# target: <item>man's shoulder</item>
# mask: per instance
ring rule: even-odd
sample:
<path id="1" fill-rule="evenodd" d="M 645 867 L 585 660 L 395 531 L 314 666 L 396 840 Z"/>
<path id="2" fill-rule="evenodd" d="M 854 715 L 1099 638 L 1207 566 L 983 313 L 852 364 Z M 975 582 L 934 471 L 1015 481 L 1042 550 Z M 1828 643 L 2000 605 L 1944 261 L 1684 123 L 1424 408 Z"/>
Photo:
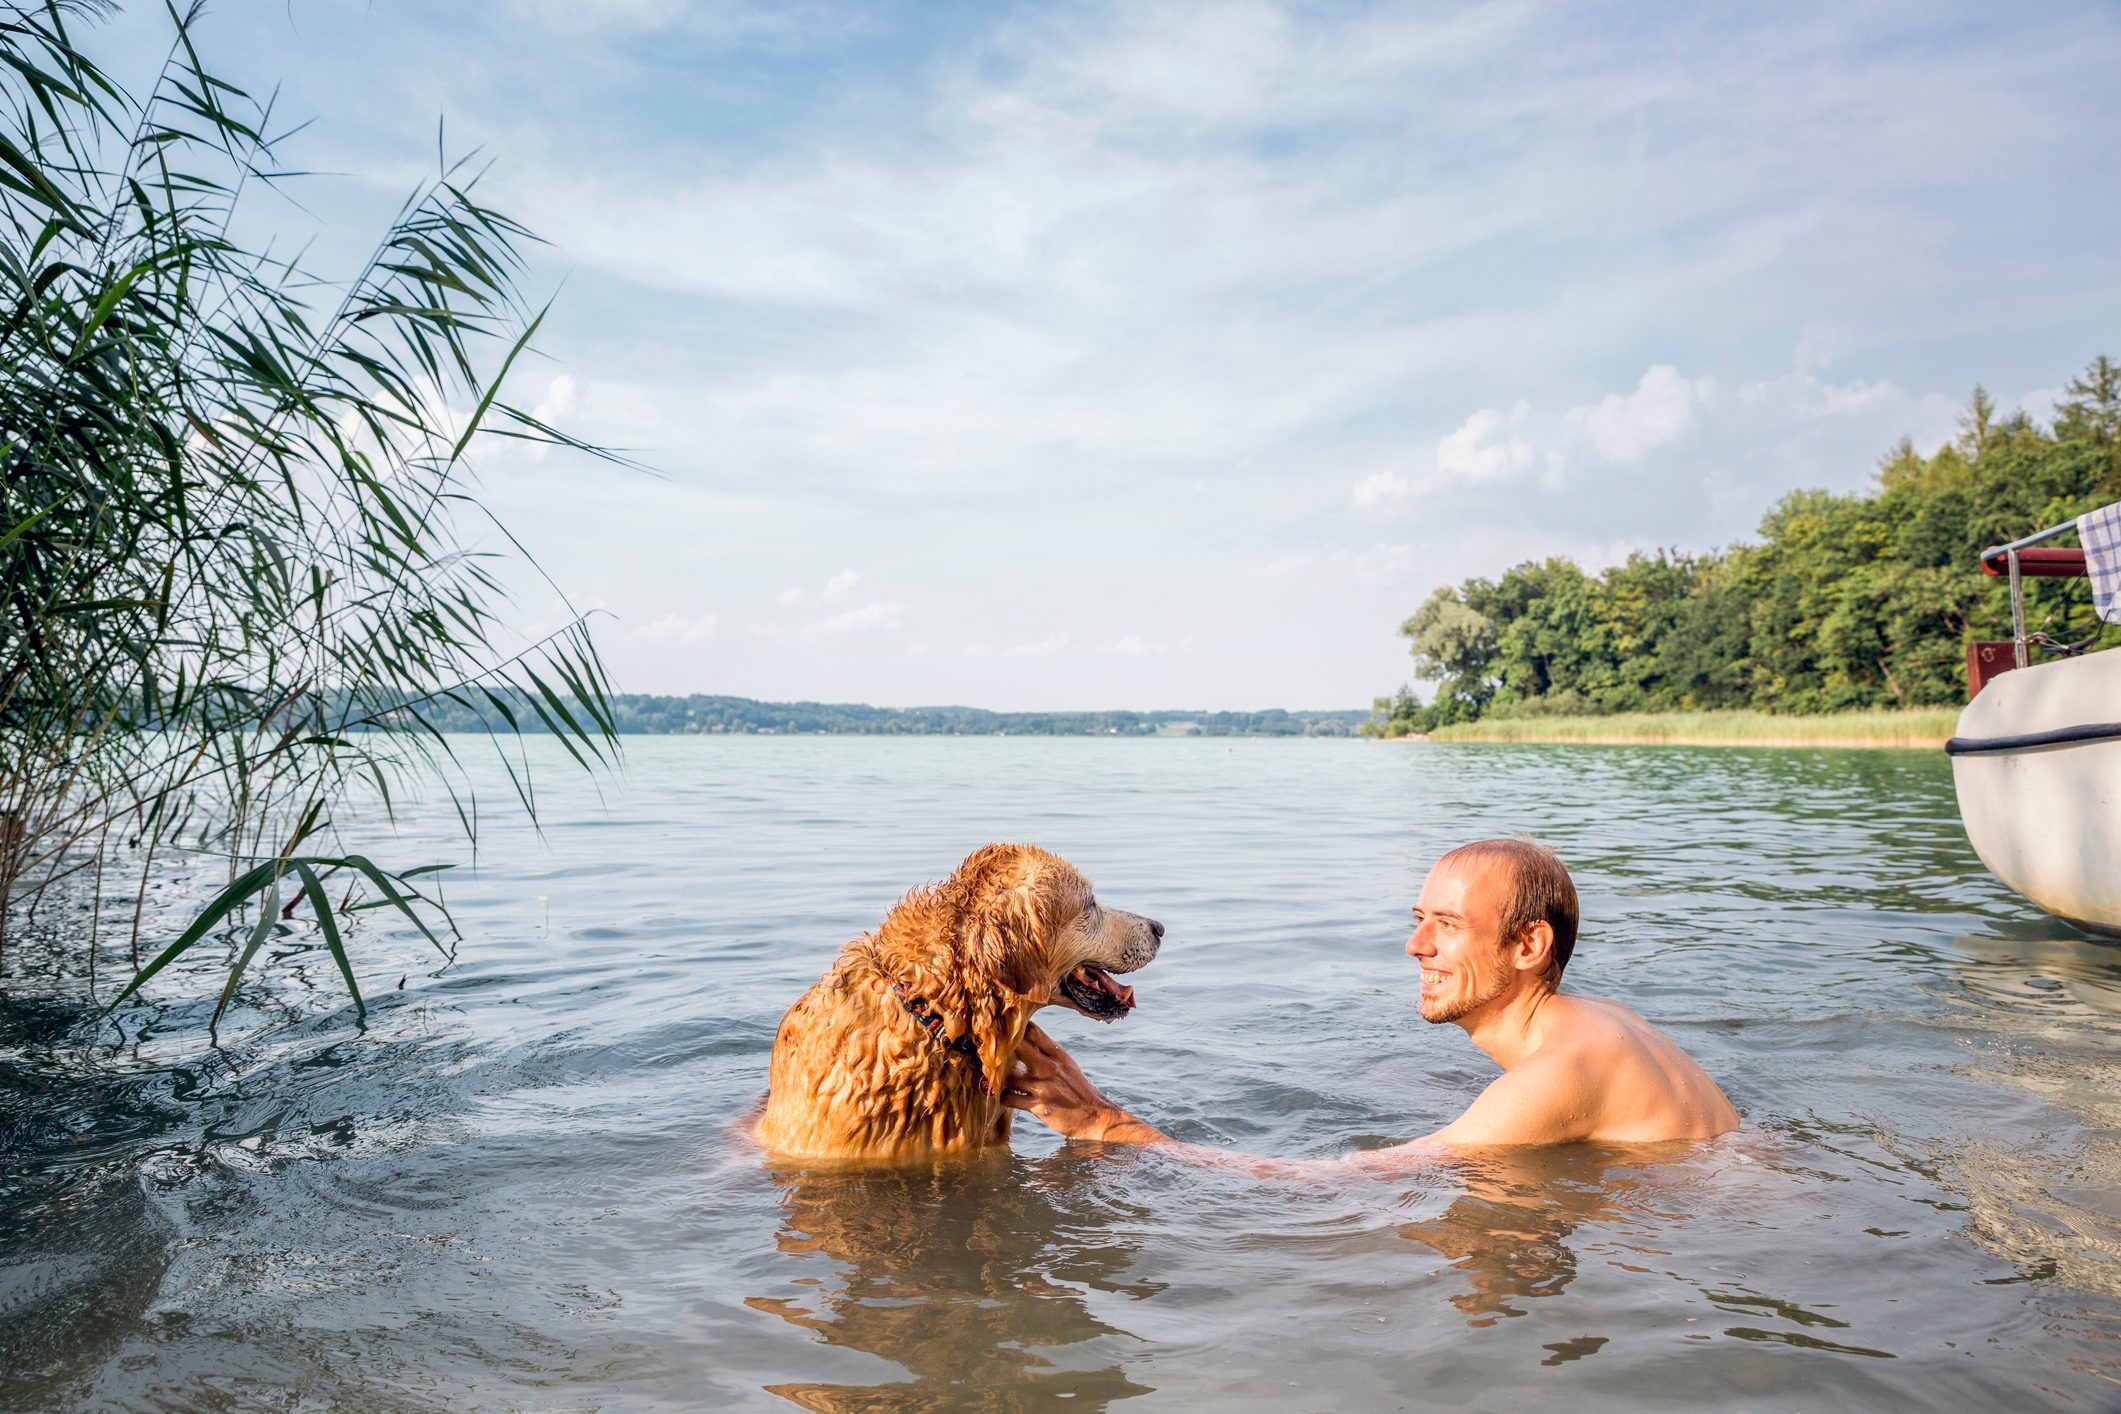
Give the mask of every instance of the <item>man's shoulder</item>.
<path id="1" fill-rule="evenodd" d="M 1537 1051 L 1493 1080 L 1459 1119 L 1433 1137 L 1439 1141 L 1465 1145 L 1505 1145 L 1562 1143 L 1587 1137 L 1607 1107 L 1608 1068 L 1597 1063 L 1596 1045 L 1566 1042 Z"/>
<path id="2" fill-rule="evenodd" d="M 1550 997 L 1548 1005 L 1558 1009 L 1571 1020 L 1593 1021 L 1622 1025 L 1644 1025 L 1643 1019 L 1625 1004 L 1613 998 L 1592 996 L 1571 992 L 1556 992 Z"/>
<path id="3" fill-rule="evenodd" d="M 1594 1114 L 1587 1136 L 1639 1142 L 1710 1136 L 1735 1125 L 1737 1117 L 1719 1088 L 1677 1042 L 1623 1004 L 1603 998 L 1573 998 L 1580 1005 L 1571 1014 L 1576 1024 L 1559 1027 L 1532 1060 L 1545 1059 L 1552 1068 L 1538 1072 L 1539 1083 L 1564 1085 L 1587 1099 Z"/>
<path id="4" fill-rule="evenodd" d="M 1608 1060 L 1617 1055 L 1636 1050 L 1658 1034 L 1650 1024 L 1622 1003 L 1611 999 L 1558 993 L 1548 1001 L 1549 1017 L 1541 1047 L 1526 1063 L 1544 1059 L 1550 1064 L 1569 1064 L 1587 1060 Z"/>

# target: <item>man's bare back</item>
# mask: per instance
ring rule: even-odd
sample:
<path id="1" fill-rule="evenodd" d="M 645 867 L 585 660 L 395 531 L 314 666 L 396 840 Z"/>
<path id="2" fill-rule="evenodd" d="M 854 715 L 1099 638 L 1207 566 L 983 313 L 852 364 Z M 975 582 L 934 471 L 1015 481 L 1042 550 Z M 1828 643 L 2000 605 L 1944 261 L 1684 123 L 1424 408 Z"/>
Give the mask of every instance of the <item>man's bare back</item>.
<path id="1" fill-rule="evenodd" d="M 1458 1024 L 1504 1070 L 1452 1125 L 1401 1146 L 1352 1154 L 1329 1165 L 1243 1158 L 1193 1146 L 1175 1146 L 1190 1156 L 1276 1173 L 1339 1166 L 1377 1168 L 1429 1161 L 1453 1149 L 1579 1142 L 1646 1143 L 1705 1139 L 1735 1129 L 1740 1119 L 1720 1089 L 1677 1044 L 1616 1000 L 1560 995 L 1557 984 L 1573 950 L 1577 902 L 1565 868 L 1549 852 L 1521 841 L 1487 841 L 1451 852 L 1432 869 L 1424 884 L 1407 950 L 1421 965 L 1420 1009 L 1425 1020 Z M 1003 1098 L 1013 1107 L 1028 1110 L 1068 1137 L 1123 1143 L 1174 1144 L 1167 1136 L 1113 1104 L 1084 1076 L 1071 1057 L 1034 1026 L 1019 1053 L 1020 1072 Z"/>

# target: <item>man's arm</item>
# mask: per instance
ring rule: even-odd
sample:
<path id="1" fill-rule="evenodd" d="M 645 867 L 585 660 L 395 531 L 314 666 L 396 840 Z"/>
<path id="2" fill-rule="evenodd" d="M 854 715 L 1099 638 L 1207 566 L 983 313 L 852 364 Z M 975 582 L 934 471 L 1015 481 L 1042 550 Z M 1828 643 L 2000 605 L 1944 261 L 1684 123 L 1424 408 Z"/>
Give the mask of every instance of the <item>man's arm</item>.
<path id="1" fill-rule="evenodd" d="M 1469 1147 L 1489 1147 L 1562 1144 L 1590 1137 L 1600 1110 L 1600 1097 L 1582 1065 L 1571 1065 L 1561 1056 L 1535 1056 L 1495 1079 L 1456 1121 L 1419 1142 Z"/>
<path id="2" fill-rule="evenodd" d="M 1449 1156 L 1432 1145 L 1441 1134 L 1389 1149 L 1361 1152 L 1327 1160 L 1276 1159 L 1178 1142 L 1117 1106 L 1089 1080 L 1070 1055 L 1035 1025 L 1031 1025 L 1019 1049 L 1017 1071 L 1003 1095 L 1005 1105 L 1030 1112 L 1067 1138 L 1107 1143 L 1163 1146 L 1190 1162 L 1232 1168 L 1269 1178 L 1325 1177 L 1357 1169 L 1402 1169 L 1435 1162 Z"/>

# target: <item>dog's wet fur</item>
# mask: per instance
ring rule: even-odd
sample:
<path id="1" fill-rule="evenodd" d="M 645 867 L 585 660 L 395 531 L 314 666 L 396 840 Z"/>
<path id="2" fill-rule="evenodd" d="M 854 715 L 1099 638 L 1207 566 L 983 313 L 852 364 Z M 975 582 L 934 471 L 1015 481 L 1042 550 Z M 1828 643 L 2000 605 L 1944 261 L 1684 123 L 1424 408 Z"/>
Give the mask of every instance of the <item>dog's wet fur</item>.
<path id="1" fill-rule="evenodd" d="M 902 1159 L 966 1152 L 1008 1142 L 1011 1114 L 1001 1099 L 1025 1031 L 1037 1010 L 1055 1003 L 1108 1022 L 1133 1009 L 1133 990 L 1115 979 L 1152 961 L 1161 945 L 1160 923 L 1099 904 L 1089 881 L 1064 859 L 1033 846 L 995 843 L 973 852 L 946 881 L 907 893 L 874 931 L 846 945 L 827 974 L 792 1006 L 781 1022 L 772 1053 L 769 1094 L 756 1134 L 767 1150 L 793 1158 Z M 914 1010 L 940 1023 L 925 1026 Z"/>

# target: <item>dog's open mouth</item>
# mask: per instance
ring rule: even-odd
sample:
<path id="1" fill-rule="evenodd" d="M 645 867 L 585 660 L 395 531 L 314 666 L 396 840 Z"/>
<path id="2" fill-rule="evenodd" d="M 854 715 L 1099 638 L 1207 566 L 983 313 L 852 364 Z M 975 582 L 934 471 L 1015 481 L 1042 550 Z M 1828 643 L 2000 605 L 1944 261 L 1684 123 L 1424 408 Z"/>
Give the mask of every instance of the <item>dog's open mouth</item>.
<path id="1" fill-rule="evenodd" d="M 1069 1004 L 1085 1015 L 1109 1021 L 1123 1016 L 1135 1006 L 1133 988 L 1121 985 L 1105 970 L 1091 964 L 1084 964 L 1062 978 L 1058 986 Z"/>

